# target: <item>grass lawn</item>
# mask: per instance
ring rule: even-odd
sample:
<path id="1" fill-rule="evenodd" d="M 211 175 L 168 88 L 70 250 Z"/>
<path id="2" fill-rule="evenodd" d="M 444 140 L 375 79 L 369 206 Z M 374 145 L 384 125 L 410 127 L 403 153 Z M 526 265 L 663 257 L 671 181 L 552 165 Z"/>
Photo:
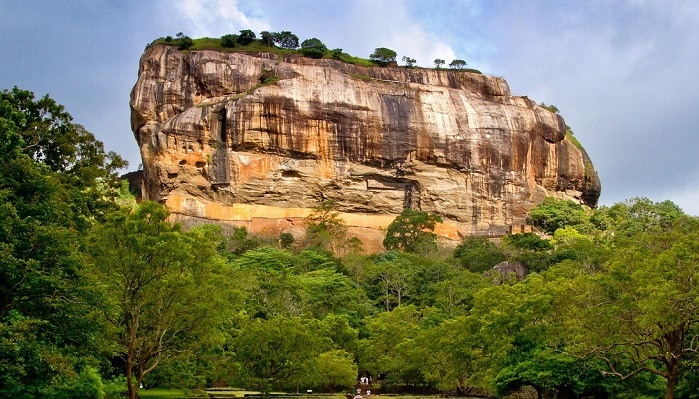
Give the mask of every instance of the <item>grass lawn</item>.
<path id="1" fill-rule="evenodd" d="M 199 398 L 206 397 L 205 393 L 200 391 L 194 392 L 186 392 L 182 390 L 176 389 L 153 388 L 148 390 L 144 389 L 139 389 L 138 393 L 140 397 L 144 399 L 155 398 L 170 398 L 174 399 L 193 398 Z"/>

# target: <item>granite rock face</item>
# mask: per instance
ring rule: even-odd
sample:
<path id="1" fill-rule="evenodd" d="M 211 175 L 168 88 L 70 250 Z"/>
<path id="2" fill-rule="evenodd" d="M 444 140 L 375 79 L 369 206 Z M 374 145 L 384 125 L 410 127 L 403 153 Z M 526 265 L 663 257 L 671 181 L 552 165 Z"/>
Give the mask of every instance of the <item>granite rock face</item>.
<path id="1" fill-rule="evenodd" d="M 406 206 L 437 213 L 445 220 L 435 231 L 443 237 L 454 239 L 470 234 L 497 234 L 524 222 L 529 210 L 549 195 L 595 206 L 600 193 L 600 182 L 587 154 L 566 136 L 564 118 L 537 105 L 532 99 L 512 96 L 503 78 L 463 71 L 355 66 L 332 60 L 317 60 L 294 56 L 197 51 L 181 52 L 176 47 L 159 45 L 147 49 L 141 59 L 138 80 L 131 93 L 132 127 L 142 155 L 146 198 L 167 204 L 175 220 L 191 223 L 206 221 L 227 225 L 246 225 L 250 231 L 274 233 L 286 231 L 299 235 L 303 230 L 303 218 L 324 199 L 334 199 L 350 231 L 376 250 L 384 229 Z"/>

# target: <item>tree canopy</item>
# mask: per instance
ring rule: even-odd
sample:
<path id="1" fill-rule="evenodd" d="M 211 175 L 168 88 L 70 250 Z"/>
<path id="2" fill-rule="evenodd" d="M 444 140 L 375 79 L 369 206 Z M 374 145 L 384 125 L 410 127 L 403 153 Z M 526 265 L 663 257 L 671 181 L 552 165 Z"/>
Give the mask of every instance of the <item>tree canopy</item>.
<path id="1" fill-rule="evenodd" d="M 383 242 L 384 247 L 389 250 L 398 249 L 408 252 L 415 252 L 421 250 L 429 250 L 436 247 L 436 240 L 437 236 L 433 232 L 437 222 L 442 222 L 442 218 L 438 215 L 407 208 L 387 227 L 386 237 Z"/>
<path id="2" fill-rule="evenodd" d="M 640 198 L 591 210 L 569 201 L 547 199 L 532 210 L 530 218 L 542 231 L 495 238 L 465 236 L 456 247 L 440 247 L 434 232 L 442 218 L 430 213 L 407 209 L 386 228 L 386 252 L 361 254 L 356 229 L 346 227 L 334 202 L 322 202 L 305 221 L 305 235 L 298 227 L 278 235 L 230 225 L 227 239 L 219 228 L 207 225 L 184 228 L 169 221 L 167 210 L 158 203 L 125 201 L 128 194 L 116 180 L 121 158 L 108 152 L 48 96 L 37 100 L 32 93 L 15 88 L 3 91 L 0 100 L 0 320 L 0 396 L 16 398 L 118 398 L 128 391 L 134 398 L 140 386 L 195 388 L 233 385 L 244 389 L 335 392 L 351 390 L 359 371 L 379 378 L 382 393 L 422 390 L 426 393 L 507 395 L 533 389 L 539 397 L 696 398 L 699 306 L 699 218 L 688 216 L 674 203 Z M 528 272 L 519 279 L 486 277 L 500 261 L 520 265 Z M 339 48 L 332 56 L 347 57 Z"/>
<path id="3" fill-rule="evenodd" d="M 307 39 L 302 42 L 300 50 L 303 55 L 308 57 L 315 58 L 322 58 L 324 54 L 328 51 L 327 47 L 317 38 L 310 38 L 312 39 Z"/>
<path id="4" fill-rule="evenodd" d="M 370 59 L 380 64 L 381 65 L 385 65 L 396 60 L 397 53 L 393 50 L 384 47 L 380 47 L 375 49 L 373 53 L 370 55 Z"/>

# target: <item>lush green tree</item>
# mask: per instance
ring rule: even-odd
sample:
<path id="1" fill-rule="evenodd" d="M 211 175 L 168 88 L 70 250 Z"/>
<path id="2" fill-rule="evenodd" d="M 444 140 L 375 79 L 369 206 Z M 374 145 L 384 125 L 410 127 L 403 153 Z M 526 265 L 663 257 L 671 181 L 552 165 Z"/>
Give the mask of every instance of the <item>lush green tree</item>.
<path id="1" fill-rule="evenodd" d="M 606 231 L 608 236 L 615 239 L 628 237 L 639 233 L 662 230 L 668 229 L 679 218 L 685 214 L 677 205 L 670 201 L 654 202 L 646 198 L 635 198 L 625 202 L 615 204 L 610 207 L 603 207 L 595 211 L 590 220 L 601 230 Z"/>
<path id="2" fill-rule="evenodd" d="M 234 279 L 246 294 L 246 308 L 250 314 L 256 317 L 269 318 L 277 315 L 290 316 L 300 316 L 303 312 L 303 302 L 301 296 L 301 283 L 294 269 L 295 264 L 293 255 L 289 252 L 267 246 L 263 246 L 246 252 L 234 260 L 231 265 L 233 269 Z"/>
<path id="3" fill-rule="evenodd" d="M 521 233 L 505 236 L 502 241 L 502 247 L 508 259 L 514 261 L 520 262 L 527 270 L 538 272 L 546 270 L 554 263 L 556 259 L 551 257 L 551 253 L 553 246 L 549 240 L 544 239 L 533 233 Z"/>
<path id="4" fill-rule="evenodd" d="M 437 222 L 442 222 L 441 216 L 434 214 L 411 209 L 406 209 L 388 226 L 386 236 L 383 241 L 384 248 L 391 250 L 396 249 L 412 253 L 420 251 L 428 251 L 436 249 L 436 240 L 437 236 L 433 232 Z"/>
<path id="5" fill-rule="evenodd" d="M 391 49 L 380 47 L 382 48 L 376 48 L 372 54 L 370 55 L 370 59 L 380 65 L 385 65 L 396 60 L 397 53 Z"/>
<path id="6" fill-rule="evenodd" d="M 264 31 L 260 32 L 260 38 L 262 42 L 270 47 L 274 47 L 274 34 L 268 31 Z"/>
<path id="7" fill-rule="evenodd" d="M 256 39 L 256 35 L 252 30 L 246 29 L 244 30 L 240 30 L 237 40 L 237 43 L 243 45 L 243 46 L 247 45 L 251 43 Z"/>
<path id="8" fill-rule="evenodd" d="M 562 309 L 571 309 L 572 297 L 578 288 L 573 276 L 585 274 L 583 270 L 568 267 L 541 274 L 534 274 L 517 284 L 507 284 L 486 288 L 476 293 L 473 307 L 469 316 L 473 325 L 478 327 L 473 332 L 487 359 L 487 365 L 477 370 L 474 380 L 485 386 L 491 386 L 503 395 L 524 386 L 534 386 L 540 398 L 558 392 L 564 395 L 579 395 L 602 386 L 602 373 L 590 371 L 591 365 L 574 356 L 564 354 L 564 337 L 567 337 L 567 317 L 575 315 L 565 313 Z"/>
<path id="9" fill-rule="evenodd" d="M 437 325 L 420 331 L 415 340 L 415 346 L 423 348 L 427 351 L 422 358 L 421 369 L 427 381 L 433 383 L 443 391 L 454 391 L 458 394 L 469 394 L 473 386 L 477 385 L 474 379 L 478 371 L 487 367 L 486 356 L 481 347 L 477 335 L 473 333 L 476 328 L 471 319 L 462 316 L 454 319 L 449 319 Z"/>
<path id="10" fill-rule="evenodd" d="M 343 52 L 341 48 L 336 48 L 331 50 L 331 54 L 332 58 L 338 60 L 342 60 L 343 56 Z"/>
<path id="11" fill-rule="evenodd" d="M 101 143 L 78 125 L 71 123 L 72 117 L 47 96 L 37 100 L 31 92 L 16 88 L 0 92 L 0 152 L 3 158 L 0 164 L 0 396 L 16 398 L 48 397 L 54 395 L 76 395 L 94 374 L 89 367 L 95 365 L 104 347 L 97 338 L 101 329 L 97 316 L 92 309 L 100 301 L 87 290 L 91 283 L 85 272 L 85 266 L 79 247 L 82 236 L 93 221 L 114 205 L 108 198 L 116 167 L 121 166 L 117 156 L 105 153 Z"/>
<path id="12" fill-rule="evenodd" d="M 301 44 L 300 52 L 305 56 L 313 58 L 322 58 L 328 50 L 326 46 L 317 38 L 305 39 Z"/>
<path id="13" fill-rule="evenodd" d="M 581 232 L 586 233 L 591 231 L 592 227 L 589 216 L 582 206 L 570 200 L 562 200 L 551 197 L 546 197 L 543 202 L 532 209 L 530 213 L 530 217 L 534 225 L 540 228 L 548 234 L 552 235 L 557 229 L 567 227 L 572 227 Z"/>
<path id="14" fill-rule="evenodd" d="M 186 50 L 193 46 L 193 40 L 188 36 L 186 36 L 181 33 L 178 33 L 178 40 L 177 38 L 176 43 L 178 46 L 179 50 Z"/>
<path id="15" fill-rule="evenodd" d="M 382 303 L 386 311 L 390 311 L 391 308 L 399 306 L 404 303 L 409 296 L 415 293 L 414 279 L 415 277 L 415 269 L 412 262 L 406 257 L 396 252 L 389 252 L 380 256 L 376 263 L 369 266 L 365 276 L 365 286 L 368 286 L 369 295 L 379 303 Z"/>
<path id="16" fill-rule="evenodd" d="M 400 345 L 410 340 L 419 331 L 422 315 L 419 309 L 412 305 L 398 307 L 389 312 L 383 312 L 366 320 L 369 336 L 360 341 L 360 369 L 369 371 L 373 375 L 392 373 L 398 378 L 402 371 L 399 356 Z"/>
<path id="17" fill-rule="evenodd" d="M 358 314 L 362 316 L 368 313 L 366 306 L 367 300 L 366 296 L 355 283 L 347 277 L 330 269 L 322 269 L 306 273 L 299 277 L 301 288 L 301 299 L 306 312 L 317 318 L 322 318 L 331 313 L 349 313 Z"/>
<path id="18" fill-rule="evenodd" d="M 484 272 L 501 262 L 505 260 L 505 254 L 495 244 L 486 237 L 466 237 L 454 250 L 453 256 L 461 266 L 470 271 L 478 273 Z"/>
<path id="19" fill-rule="evenodd" d="M 20 153 L 27 155 L 34 161 L 57 173 L 51 176 L 68 192 L 65 201 L 70 201 L 74 210 L 70 215 L 81 215 L 86 219 L 90 219 L 112 208 L 118 186 L 117 182 L 118 170 L 128 164 L 115 152 L 106 152 L 102 143 L 80 125 L 72 122 L 72 116 L 66 112 L 63 106 L 57 103 L 47 95 L 37 100 L 32 92 L 15 88 L 11 90 L 5 90 L 0 93 L 0 120 L 2 120 L 3 144 L 8 146 L 4 156 L 8 160 L 15 157 Z M 90 223 L 86 222 L 83 227 Z"/>
<path id="20" fill-rule="evenodd" d="M 507 249 L 538 251 L 544 251 L 553 249 L 553 247 L 549 240 L 544 239 L 533 233 L 521 233 L 506 236 L 503 240 L 503 244 Z"/>
<path id="21" fill-rule="evenodd" d="M 402 59 L 403 62 L 405 62 L 405 66 L 408 68 L 413 68 L 415 65 L 417 61 L 414 59 L 407 56 L 403 56 Z"/>
<path id="22" fill-rule="evenodd" d="M 435 301 L 433 286 L 441 282 L 448 280 L 461 273 L 461 270 L 442 256 L 434 252 L 425 255 L 404 253 L 398 253 L 410 263 L 409 269 L 413 271 L 411 281 L 413 294 L 408 297 L 408 301 L 418 306 L 433 306 Z"/>
<path id="23" fill-rule="evenodd" d="M 273 36 L 274 42 L 282 48 L 289 49 L 295 49 L 299 47 L 299 38 L 294 34 L 289 31 L 280 31 L 282 32 L 274 33 Z"/>
<path id="24" fill-rule="evenodd" d="M 349 353 L 343 350 L 335 349 L 322 353 L 318 356 L 317 369 L 314 375 L 316 383 L 322 385 L 331 393 L 335 393 L 338 387 L 351 387 L 355 385 L 358 372 L 358 368 L 354 361 L 353 356 Z"/>
<path id="25" fill-rule="evenodd" d="M 187 345 L 214 331 L 214 326 L 225 307 L 227 290 L 220 283 L 225 269 L 223 259 L 216 253 L 221 239 L 220 230 L 208 226 L 184 232 L 178 226 L 167 223 L 167 210 L 157 203 L 145 202 L 134 209 L 125 208 L 108 215 L 105 224 L 96 226 L 90 235 L 88 249 L 94 277 L 99 283 L 100 292 L 107 301 L 97 304 L 111 327 L 108 336 L 119 356 L 123 359 L 130 399 L 135 399 L 143 377 L 187 348 Z"/>
<path id="26" fill-rule="evenodd" d="M 334 313 L 328 315 L 320 321 L 319 330 L 320 335 L 332 339 L 332 348 L 342 350 L 355 355 L 358 353 L 359 330 L 351 325 L 350 323 L 360 324 L 365 315 L 360 319 L 349 313 Z"/>
<path id="27" fill-rule="evenodd" d="M 232 255 L 238 256 L 249 250 L 251 250 L 261 246 L 261 241 L 256 237 L 251 236 L 244 225 L 240 227 L 234 227 L 232 232 L 228 238 L 227 249 Z"/>
<path id="28" fill-rule="evenodd" d="M 466 61 L 459 59 L 455 59 L 448 65 L 453 69 L 462 69 L 467 65 Z"/>
<path id="29" fill-rule="evenodd" d="M 316 248 L 338 254 L 342 254 L 348 251 L 347 228 L 335 208 L 335 202 L 331 200 L 325 200 L 305 219 L 307 225 L 305 237 L 306 246 Z"/>
<path id="30" fill-rule="evenodd" d="M 294 386 L 297 382 L 312 381 L 313 374 L 316 369 L 316 362 L 319 355 L 329 349 L 330 344 L 328 338 L 317 336 L 317 323 L 312 320 L 290 317 L 277 316 L 268 320 L 258 319 L 252 320 L 247 324 L 242 326 L 234 340 L 235 355 L 241 366 L 241 375 L 246 386 L 253 387 L 268 392 L 273 388 Z"/>
<path id="31" fill-rule="evenodd" d="M 434 60 L 434 64 L 436 69 L 441 69 L 441 67 L 445 64 L 445 60 L 437 58 L 437 59 Z"/>
<path id="32" fill-rule="evenodd" d="M 233 48 L 237 44 L 239 37 L 239 35 L 235 34 L 226 34 L 221 37 L 221 43 L 224 48 Z"/>
<path id="33" fill-rule="evenodd" d="M 570 338 L 582 354 L 592 355 L 606 363 L 605 373 L 616 376 L 623 380 L 648 371 L 666 380 L 665 399 L 675 398 L 675 389 L 686 358 L 697 352 L 699 309 L 695 302 L 699 294 L 698 280 L 699 272 L 699 219 L 686 217 L 679 217 L 668 230 L 649 229 L 626 240 L 617 241 L 615 251 L 603 270 L 590 277 L 578 279 L 578 305 L 575 311 L 579 316 L 570 320 L 577 333 Z M 658 223 L 654 217 L 646 222 L 652 224 Z"/>
<path id="34" fill-rule="evenodd" d="M 444 312 L 451 317 L 466 315 L 473 305 L 475 293 L 492 284 L 480 274 L 473 273 L 469 271 L 462 271 L 455 275 L 442 281 L 439 281 L 429 288 L 433 301 L 430 303 Z"/>
<path id="35" fill-rule="evenodd" d="M 294 245 L 295 241 L 295 240 L 294 236 L 290 233 L 286 232 L 281 232 L 279 238 L 279 243 L 282 249 L 289 249 Z"/>

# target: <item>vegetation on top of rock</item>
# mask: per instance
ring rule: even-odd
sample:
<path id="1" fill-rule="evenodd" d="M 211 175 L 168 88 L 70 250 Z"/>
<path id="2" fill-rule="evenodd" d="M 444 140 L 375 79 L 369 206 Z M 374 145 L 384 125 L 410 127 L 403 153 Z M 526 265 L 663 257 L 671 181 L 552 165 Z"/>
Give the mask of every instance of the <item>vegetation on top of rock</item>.
<path id="1" fill-rule="evenodd" d="M 306 57 L 319 59 L 320 58 L 334 59 L 350 64 L 369 67 L 376 66 L 384 66 L 396 61 L 397 53 L 393 50 L 383 47 L 375 49 L 368 59 L 354 56 L 344 52 L 339 48 L 330 50 L 318 38 L 312 38 L 299 42 L 299 37 L 289 31 L 273 32 L 266 31 L 260 32 L 259 38 L 252 30 L 242 30 L 237 34 L 227 34 L 219 38 L 211 38 L 205 37 L 196 39 L 192 39 L 180 32 L 175 37 L 169 36 L 159 38 L 148 44 L 146 48 L 159 44 L 176 46 L 181 50 L 210 50 L 244 52 L 270 52 L 278 54 L 298 54 Z M 452 69 L 456 69 L 480 74 L 480 71 L 473 69 L 464 69 L 466 62 L 462 60 L 454 60 L 450 65 Z M 417 60 L 404 55 L 403 60 L 408 68 L 416 67 Z M 444 64 L 444 60 L 440 65 L 435 64 L 437 70 Z"/>
<path id="2" fill-rule="evenodd" d="M 393 50 L 384 47 L 380 47 L 375 49 L 373 53 L 370 55 L 370 59 L 380 65 L 385 65 L 396 60 L 397 53 Z"/>

